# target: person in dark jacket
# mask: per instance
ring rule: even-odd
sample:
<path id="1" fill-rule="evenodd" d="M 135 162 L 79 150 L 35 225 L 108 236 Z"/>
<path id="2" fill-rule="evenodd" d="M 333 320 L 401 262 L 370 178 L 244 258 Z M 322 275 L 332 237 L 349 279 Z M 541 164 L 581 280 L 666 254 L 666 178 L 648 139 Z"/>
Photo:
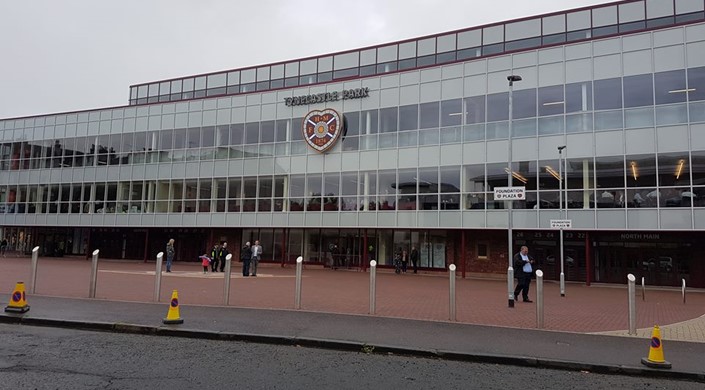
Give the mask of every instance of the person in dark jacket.
<path id="1" fill-rule="evenodd" d="M 413 267 L 414 273 L 417 273 L 418 268 L 417 267 L 418 262 L 419 258 L 419 253 L 416 247 L 412 245 L 412 249 L 410 254 L 410 258 Z"/>
<path id="2" fill-rule="evenodd" d="M 533 265 L 535 262 L 533 256 L 529 255 L 527 246 L 522 246 L 519 253 L 514 255 L 513 260 L 514 271 L 518 281 L 518 283 L 514 292 L 514 301 L 518 300 L 519 293 L 522 292 L 523 302 L 532 302 L 528 296 L 530 284 L 533 273 Z"/>
<path id="3" fill-rule="evenodd" d="M 250 245 L 250 242 L 246 242 L 245 246 L 241 249 L 240 254 L 240 258 L 243 264 L 242 273 L 243 271 L 243 276 L 245 277 L 249 276 L 250 264 L 252 253 Z"/>
<path id="4" fill-rule="evenodd" d="M 175 256 L 175 252 L 174 245 L 175 241 L 172 237 L 168 242 L 166 246 L 166 272 L 169 273 L 171 272 L 171 267 Z"/>
<path id="5" fill-rule="evenodd" d="M 221 244 L 219 255 L 220 262 L 220 266 L 219 268 L 220 272 L 224 272 L 225 264 L 225 260 L 229 252 L 227 248 L 227 242 L 223 241 Z"/>

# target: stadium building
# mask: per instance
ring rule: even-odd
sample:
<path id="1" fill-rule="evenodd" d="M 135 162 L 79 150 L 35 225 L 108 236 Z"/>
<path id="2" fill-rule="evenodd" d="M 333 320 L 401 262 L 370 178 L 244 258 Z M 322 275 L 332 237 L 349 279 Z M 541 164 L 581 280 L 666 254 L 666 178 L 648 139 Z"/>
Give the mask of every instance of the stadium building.
<path id="1" fill-rule="evenodd" d="M 215 242 L 227 241 L 235 252 L 245 241 L 261 240 L 264 261 L 286 264 L 301 254 L 308 263 L 363 268 L 372 259 L 389 266 L 396 251 L 419 248 L 421 269 L 442 271 L 454 262 L 462 273 L 506 273 L 508 226 L 512 227 L 514 250 L 528 244 L 549 279 L 560 273 L 559 231 L 551 228 L 551 220 L 571 220 L 564 234 L 566 279 L 570 281 L 623 283 L 628 272 L 646 278 L 648 284 L 705 287 L 705 0 L 640 0 L 624 1 L 530 17 L 331 54 L 130 86 L 127 106 L 0 120 L 0 224 L 11 249 L 26 253 L 37 244 L 45 256 L 83 255 L 99 247 L 104 258 L 153 259 L 171 237 L 176 240 L 177 260 L 192 261 Z M 526 189 L 509 211 L 508 201 L 495 200 L 495 188 L 510 185 Z M 509 89 L 508 75 L 521 77 Z"/>

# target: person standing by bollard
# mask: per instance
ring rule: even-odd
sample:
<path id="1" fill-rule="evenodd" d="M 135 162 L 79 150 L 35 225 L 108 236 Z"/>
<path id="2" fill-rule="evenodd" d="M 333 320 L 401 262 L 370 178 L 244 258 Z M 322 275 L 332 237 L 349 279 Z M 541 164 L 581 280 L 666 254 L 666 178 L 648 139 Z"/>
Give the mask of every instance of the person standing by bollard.
<path id="1" fill-rule="evenodd" d="M 529 255 L 527 246 L 522 246 L 519 253 L 515 254 L 513 260 L 514 269 L 516 270 L 517 274 L 518 283 L 514 292 L 514 301 L 518 300 L 519 293 L 522 292 L 523 301 L 531 303 L 532 302 L 529 298 L 528 294 L 531 280 L 533 274 L 533 270 L 532 266 L 535 262 L 533 256 Z"/>
<path id="2" fill-rule="evenodd" d="M 216 242 L 213 247 L 211 251 L 211 272 L 217 272 L 218 270 L 218 266 L 220 258 L 219 257 L 220 251 L 220 247 Z"/>
<path id="3" fill-rule="evenodd" d="M 416 247 L 417 246 L 412 246 L 412 249 L 410 255 L 410 260 L 411 260 L 414 272 L 416 274 L 418 269 L 417 266 L 419 258 L 419 253 Z"/>
<path id="4" fill-rule="evenodd" d="M 173 238 L 168 241 L 168 242 L 166 246 L 166 258 L 167 256 L 166 265 L 166 272 L 169 273 L 171 272 L 171 266 L 175 256 L 175 252 L 174 245 L 175 240 Z"/>
<path id="5" fill-rule="evenodd" d="M 249 271 L 251 259 L 251 253 L 252 255 L 250 244 L 250 242 L 246 242 L 245 246 L 241 249 L 240 255 L 240 259 L 243 263 L 243 267 L 242 272 L 244 277 L 248 277 L 249 275 Z"/>
<path id="6" fill-rule="evenodd" d="M 227 242 L 223 241 L 221 244 L 219 254 L 220 265 L 219 268 L 220 272 L 224 272 L 225 265 L 225 261 L 226 257 L 229 253 L 227 249 Z"/>
<path id="7" fill-rule="evenodd" d="M 252 271 L 251 276 L 257 276 L 257 268 L 259 260 L 263 250 L 259 243 L 261 243 L 257 239 L 254 246 L 252 246 L 252 250 L 251 263 Z"/>

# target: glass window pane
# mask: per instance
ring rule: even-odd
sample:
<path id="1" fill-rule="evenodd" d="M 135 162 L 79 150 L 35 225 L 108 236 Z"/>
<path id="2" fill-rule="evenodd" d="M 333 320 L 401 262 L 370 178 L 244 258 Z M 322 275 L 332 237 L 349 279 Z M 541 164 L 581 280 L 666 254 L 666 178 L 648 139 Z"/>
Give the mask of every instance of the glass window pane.
<path id="1" fill-rule="evenodd" d="M 612 78 L 614 79 L 599 80 L 595 80 L 594 84 L 595 104 L 595 109 L 598 110 L 622 108 L 622 87 L 620 78 Z"/>
<path id="2" fill-rule="evenodd" d="M 185 149 L 186 147 L 186 129 L 178 129 L 174 130 L 174 149 Z M 135 143 L 137 144 L 137 136 L 135 139 Z"/>
<path id="3" fill-rule="evenodd" d="M 200 128 L 190 128 L 188 129 L 188 133 L 187 148 L 189 149 L 196 148 L 200 147 Z"/>
<path id="4" fill-rule="evenodd" d="M 377 48 L 377 62 L 380 63 L 393 61 L 397 61 L 397 45 L 392 45 L 388 46 Z"/>
<path id="5" fill-rule="evenodd" d="M 624 188 L 624 158 L 620 156 L 618 157 L 596 157 L 595 169 L 596 175 L 597 188 Z"/>
<path id="6" fill-rule="evenodd" d="M 412 42 L 407 42 L 400 44 L 399 45 L 399 60 L 404 59 L 416 57 L 416 41 L 410 41 Z"/>
<path id="7" fill-rule="evenodd" d="M 536 89 L 530 89 L 524 90 L 514 91 L 513 96 L 513 118 L 516 119 L 534 117 L 536 116 Z"/>
<path id="8" fill-rule="evenodd" d="M 618 23 L 617 14 L 617 6 L 609 6 L 605 7 L 596 8 L 592 10 L 592 21 L 593 27 L 598 27 L 603 26 L 614 25 Z"/>
<path id="9" fill-rule="evenodd" d="M 655 155 L 650 154 L 648 155 L 636 155 L 626 156 L 626 171 L 627 187 L 651 187 L 656 186 L 656 160 Z"/>
<path id="10" fill-rule="evenodd" d="M 548 35 L 553 34 L 562 33 L 566 31 L 565 22 L 565 15 L 559 15 L 544 17 L 542 21 L 542 25 L 543 35 Z"/>
<path id="11" fill-rule="evenodd" d="M 683 70 L 676 70 L 672 71 L 654 73 L 654 79 L 656 104 L 664 104 L 684 102 L 686 101 L 688 93 L 686 88 L 685 71 Z"/>
<path id="12" fill-rule="evenodd" d="M 380 132 L 384 133 L 389 132 L 396 132 L 398 128 L 397 124 L 397 120 L 398 110 L 396 107 L 379 109 L 380 123 Z"/>
<path id="13" fill-rule="evenodd" d="M 274 142 L 274 129 L 275 121 L 264 121 L 260 123 L 260 142 L 265 143 Z"/>
<path id="14" fill-rule="evenodd" d="M 431 55 L 436 53 L 436 37 L 424 39 L 418 41 L 418 56 L 424 56 Z"/>
<path id="15" fill-rule="evenodd" d="M 589 10 L 583 10 L 585 11 L 572 12 L 567 14 L 567 31 L 573 31 L 587 29 L 591 28 L 591 16 Z"/>
<path id="16" fill-rule="evenodd" d="M 441 102 L 441 127 L 454 126 L 458 126 L 462 124 L 462 99 L 454 99 L 452 100 L 446 100 Z"/>
<path id="17" fill-rule="evenodd" d="M 658 154 L 658 169 L 659 173 L 658 178 L 658 184 L 660 187 L 669 186 L 690 186 L 690 170 L 688 160 L 688 152 L 682 153 Z"/>
<path id="18" fill-rule="evenodd" d="M 538 89 L 538 106 L 539 116 L 544 116 L 560 114 L 564 112 L 565 103 L 563 93 L 563 86 L 552 86 L 550 87 L 543 87 Z"/>
<path id="19" fill-rule="evenodd" d="M 485 95 L 481 96 L 471 97 L 465 99 L 465 107 L 466 113 L 465 120 L 466 124 L 484 123 L 485 119 Z"/>
<path id="20" fill-rule="evenodd" d="M 378 116 L 379 114 L 377 110 L 371 110 L 362 112 L 361 119 L 361 134 L 374 134 L 378 132 Z"/>
<path id="21" fill-rule="evenodd" d="M 478 29 L 476 30 L 465 31 L 457 34 L 457 48 L 460 49 L 472 48 L 477 47 L 482 45 L 482 30 Z"/>
<path id="22" fill-rule="evenodd" d="M 259 141 L 259 122 L 254 122 L 252 123 L 247 123 L 245 126 L 245 144 L 257 144 Z"/>
<path id="23" fill-rule="evenodd" d="M 214 146 L 215 136 L 215 127 L 211 126 L 205 126 L 207 127 L 203 127 L 201 137 L 202 135 L 201 142 L 201 146 L 204 147 L 210 147 Z"/>
<path id="24" fill-rule="evenodd" d="M 690 101 L 705 100 L 705 67 L 700 67 L 696 68 L 688 68 L 688 97 Z"/>
<path id="25" fill-rule="evenodd" d="M 437 127 L 439 126 L 439 102 L 431 102 L 429 103 L 424 103 L 420 105 L 419 114 L 420 112 L 420 124 L 419 128 L 421 129 Z"/>
<path id="26" fill-rule="evenodd" d="M 229 145 L 239 145 L 243 144 L 244 136 L 244 124 L 232 124 L 230 127 L 230 138 L 229 136 L 230 141 Z"/>
<path id="27" fill-rule="evenodd" d="M 280 142 L 287 141 L 287 130 L 289 121 L 287 120 L 277 120 L 276 123 L 275 136 L 275 140 L 276 142 Z"/>
<path id="28" fill-rule="evenodd" d="M 647 74 L 645 75 L 640 75 L 624 77 L 623 81 L 624 85 L 624 107 L 635 107 L 653 105 L 653 97 L 652 93 L 653 89 L 652 74 Z"/>
<path id="29" fill-rule="evenodd" d="M 456 34 L 448 34 L 450 35 L 445 35 L 437 37 L 437 53 L 443 53 L 453 51 L 456 49 Z"/>
<path id="30" fill-rule="evenodd" d="M 582 82 L 580 83 L 576 83 L 566 84 L 565 97 L 565 105 L 567 113 L 573 112 L 592 111 L 592 87 L 591 82 Z"/>
<path id="31" fill-rule="evenodd" d="M 409 130 L 413 130 L 418 128 L 418 105 L 408 105 L 399 107 L 399 131 Z"/>
<path id="32" fill-rule="evenodd" d="M 495 121 L 508 120 L 508 92 L 492 94 L 487 95 L 487 121 L 490 122 Z"/>

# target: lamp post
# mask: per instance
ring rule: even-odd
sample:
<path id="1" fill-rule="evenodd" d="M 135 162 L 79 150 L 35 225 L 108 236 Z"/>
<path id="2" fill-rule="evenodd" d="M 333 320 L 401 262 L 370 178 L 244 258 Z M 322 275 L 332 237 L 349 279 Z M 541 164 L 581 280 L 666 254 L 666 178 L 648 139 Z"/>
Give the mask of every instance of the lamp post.
<path id="1" fill-rule="evenodd" d="M 508 274 L 507 278 L 508 286 L 508 307 L 513 308 L 514 306 L 514 302 L 513 279 L 511 274 L 513 273 L 512 265 L 513 261 L 513 240 L 512 227 L 513 223 L 512 218 L 513 200 L 508 200 Z M 512 132 L 513 102 L 513 83 L 522 80 L 522 77 L 518 75 L 510 75 L 506 77 L 509 82 L 509 97 L 508 130 L 508 187 L 512 187 Z"/>
<path id="2" fill-rule="evenodd" d="M 564 263 L 564 252 L 563 229 L 562 224 L 559 230 L 560 252 L 560 293 L 561 297 L 565 297 L 565 286 Z M 558 147 L 559 157 L 559 207 L 560 219 L 563 220 L 564 219 L 563 208 L 563 176 L 562 151 L 567 147 L 564 145 Z M 566 209 L 567 207 L 567 197 L 566 199 Z"/>

